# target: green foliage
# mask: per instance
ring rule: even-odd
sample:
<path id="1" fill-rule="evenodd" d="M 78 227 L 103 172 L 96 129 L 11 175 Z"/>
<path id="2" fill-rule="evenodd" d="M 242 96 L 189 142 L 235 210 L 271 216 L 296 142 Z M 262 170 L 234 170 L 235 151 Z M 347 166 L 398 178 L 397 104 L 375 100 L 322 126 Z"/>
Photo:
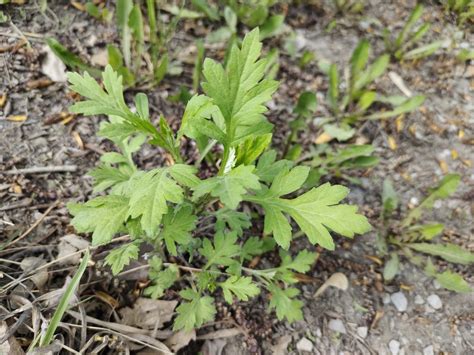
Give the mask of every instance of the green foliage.
<path id="1" fill-rule="evenodd" d="M 345 141 L 351 138 L 355 132 L 351 126 L 359 120 L 374 120 L 391 118 L 414 110 L 424 102 L 425 97 L 421 95 L 401 99 L 397 96 L 385 97 L 373 89 L 374 81 L 384 74 L 389 64 L 389 55 L 382 55 L 369 64 L 370 45 L 367 40 L 362 40 L 353 52 L 350 62 L 350 70 L 348 78 L 344 84 L 345 90 L 341 92 L 342 83 L 340 78 L 343 77 L 335 64 L 327 65 L 320 64 L 322 69 L 326 72 L 329 78 L 329 84 L 327 96 L 327 101 L 331 115 L 320 119 L 324 131 L 340 141 Z M 379 110 L 384 106 L 389 106 L 389 110 Z"/>
<path id="2" fill-rule="evenodd" d="M 424 6 L 418 3 L 411 13 L 406 23 L 395 38 L 391 38 L 391 32 L 388 28 L 384 32 L 384 38 L 387 51 L 395 58 L 398 60 L 412 60 L 426 57 L 437 51 L 442 46 L 442 41 L 436 41 L 418 46 L 417 45 L 429 31 L 431 25 L 428 23 L 423 23 L 419 28 L 413 29 L 417 21 L 422 17 Z"/>
<path id="3" fill-rule="evenodd" d="M 400 223 L 396 223 L 397 219 L 389 220 L 398 205 L 398 198 L 395 190 L 389 180 L 384 181 L 382 197 L 383 207 L 382 219 L 384 223 L 384 229 L 380 235 L 379 250 L 383 255 L 390 251 L 390 256 L 384 267 L 384 279 L 388 281 L 393 279 L 398 273 L 400 264 L 398 253 L 400 253 L 409 261 L 422 269 L 427 275 L 435 278 L 445 288 L 458 292 L 470 292 L 469 286 L 462 276 L 448 269 L 440 273 L 432 262 L 430 256 L 438 257 L 450 263 L 465 265 L 474 264 L 474 254 L 467 250 L 453 243 L 441 243 L 434 240 L 443 230 L 444 226 L 438 223 L 420 224 L 415 224 L 422 216 L 422 214 L 432 209 L 435 201 L 446 198 L 455 192 L 460 181 L 460 175 L 451 174 L 444 177 L 439 184 L 424 200 L 419 206 L 411 210 L 408 214 Z M 417 252 L 416 256 L 412 252 Z"/>
<path id="4" fill-rule="evenodd" d="M 278 318 L 301 319 L 301 302 L 296 299 L 299 290 L 287 286 L 298 281 L 294 272 L 308 272 L 318 255 L 305 250 L 294 257 L 288 252 L 280 252 L 281 265 L 268 269 L 253 269 L 246 264 L 255 257 L 273 249 L 277 244 L 288 250 L 293 236 L 288 217 L 292 218 L 312 243 L 331 249 L 335 247 L 330 231 L 349 237 L 367 232 L 371 228 L 364 216 L 356 213 L 357 207 L 339 203 L 350 192 L 344 186 L 325 184 L 297 195 L 298 191 L 303 188 L 309 172 L 309 167 L 297 166 L 286 160 L 277 160 L 275 151 L 269 150 L 272 126 L 263 114 L 267 111 L 266 104 L 277 87 L 276 81 L 265 78 L 267 59 L 260 59 L 260 35 L 257 28 L 245 37 L 240 48 L 234 45 L 224 66 L 210 59 L 203 62 L 204 95 L 195 95 L 188 101 L 179 130 L 175 133 L 162 116 L 156 124 L 151 120 L 146 95 L 137 93 L 134 100 L 136 110 L 132 111 L 125 103 L 121 76 L 108 65 L 103 74 L 103 88 L 88 74 L 69 74 L 71 89 L 84 96 L 86 100 L 73 104 L 71 111 L 88 115 L 105 114 L 110 119 L 101 125 L 100 134 L 114 142 L 121 152 L 107 152 L 102 159 L 101 166 L 92 172 L 96 182 L 96 191 L 106 192 L 104 196 L 96 197 L 83 204 L 70 204 L 72 223 L 79 232 L 91 232 L 94 245 L 110 242 L 117 233 L 129 233 L 132 242 L 112 251 L 106 260 L 115 275 L 139 255 L 140 245 L 146 243 L 153 248 L 148 256 L 150 285 L 144 292 L 150 297 L 159 298 L 178 281 L 190 286 L 179 293 L 183 300 L 178 308 L 173 328 L 189 330 L 212 320 L 216 311 L 212 294 L 220 290 L 229 304 L 235 300 L 245 301 L 267 289 L 272 295 L 270 309 L 276 308 Z M 171 165 L 143 171 L 135 166 L 133 158 L 146 139 L 172 156 Z M 180 143 L 184 137 L 195 140 L 202 156 L 193 166 L 185 163 L 189 158 L 181 156 Z M 217 174 L 203 179 L 197 178 L 198 168 L 205 158 L 208 163 L 221 162 Z M 264 237 L 249 236 L 248 228 L 259 228 L 252 220 L 263 209 L 265 213 Z M 302 117 L 309 116 L 314 107 L 314 101 L 304 99 L 296 113 Z M 217 143 L 222 145 L 222 156 L 210 159 L 211 149 Z"/>
<path id="5" fill-rule="evenodd" d="M 474 0 L 444 0 L 446 12 L 454 12 L 457 16 L 457 22 L 460 27 L 467 23 L 472 23 L 474 18 Z"/>
<path id="6" fill-rule="evenodd" d="M 137 84 L 158 85 L 168 72 L 172 75 L 172 71 L 169 67 L 169 54 L 167 45 L 174 33 L 179 18 L 179 14 L 168 23 L 162 22 L 158 14 L 154 0 L 146 0 L 146 6 L 142 7 L 142 2 L 135 0 L 118 0 L 115 9 L 115 23 L 120 37 L 120 49 L 112 44 L 107 45 L 108 63 L 113 69 L 121 75 L 126 86 L 133 86 Z M 54 39 L 48 39 L 47 43 L 56 55 L 71 69 L 78 71 L 86 71 L 95 77 L 100 77 L 100 69 L 90 66 Z M 95 18 L 107 22 L 111 21 L 112 13 L 106 8 L 101 8 L 89 1 L 85 6 L 87 12 Z M 145 36 L 145 27 L 149 27 L 149 38 Z M 144 59 L 145 54 L 150 60 L 146 63 Z"/>
<path id="7" fill-rule="evenodd" d="M 364 1 L 356 0 L 333 0 L 333 2 L 336 8 L 337 12 L 342 13 L 359 13 L 363 12 L 364 8 Z"/>

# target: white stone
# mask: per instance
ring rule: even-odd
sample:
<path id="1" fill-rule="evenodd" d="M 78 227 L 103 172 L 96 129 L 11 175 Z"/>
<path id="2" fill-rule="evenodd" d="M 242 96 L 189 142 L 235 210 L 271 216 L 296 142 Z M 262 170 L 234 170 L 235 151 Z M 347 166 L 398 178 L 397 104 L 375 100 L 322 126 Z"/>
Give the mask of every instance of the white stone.
<path id="1" fill-rule="evenodd" d="M 423 355 L 434 355 L 434 349 L 432 345 L 429 346 L 423 349 Z"/>
<path id="2" fill-rule="evenodd" d="M 391 300 L 392 302 L 399 312 L 403 312 L 407 310 L 408 302 L 406 297 L 403 292 L 399 291 L 401 292 L 397 292 L 391 295 Z"/>
<path id="3" fill-rule="evenodd" d="M 439 296 L 435 294 L 431 294 L 433 295 L 428 296 L 427 301 L 430 306 L 435 309 L 441 309 L 442 307 L 442 302 Z"/>
<path id="4" fill-rule="evenodd" d="M 346 329 L 344 323 L 339 319 L 331 319 L 329 322 L 328 326 L 331 330 L 344 334 L 346 334 Z"/>
<path id="5" fill-rule="evenodd" d="M 389 304 L 391 302 L 391 298 L 389 294 L 387 294 L 387 293 L 383 295 L 382 302 L 385 304 Z"/>
<path id="6" fill-rule="evenodd" d="M 304 337 L 298 341 L 296 345 L 297 350 L 302 351 L 308 352 L 312 352 L 313 350 L 313 343 L 309 340 L 306 338 Z"/>
<path id="7" fill-rule="evenodd" d="M 366 338 L 368 334 L 368 327 L 358 327 L 357 330 L 357 334 L 362 338 Z"/>
<path id="8" fill-rule="evenodd" d="M 391 340 L 389 343 L 389 348 L 392 355 L 397 355 L 399 353 L 400 347 L 400 343 L 396 340 Z"/>
<path id="9" fill-rule="evenodd" d="M 416 295 L 414 301 L 414 303 L 420 305 L 425 303 L 424 299 L 419 295 Z"/>

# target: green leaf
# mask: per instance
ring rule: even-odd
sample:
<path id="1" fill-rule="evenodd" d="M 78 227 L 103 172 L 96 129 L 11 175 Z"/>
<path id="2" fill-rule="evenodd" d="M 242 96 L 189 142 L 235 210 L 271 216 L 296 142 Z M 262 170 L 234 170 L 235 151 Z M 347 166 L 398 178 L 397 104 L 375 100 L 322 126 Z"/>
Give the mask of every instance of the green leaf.
<path id="1" fill-rule="evenodd" d="M 270 189 L 254 196 L 245 196 L 246 200 L 260 204 L 265 209 L 264 233 L 273 233 L 277 243 L 284 249 L 288 249 L 292 237 L 291 232 L 291 227 L 283 212 L 289 214 L 295 221 L 313 244 L 319 244 L 325 248 L 333 250 L 335 245 L 328 230 L 333 231 L 347 237 L 352 237 L 356 234 L 362 234 L 370 230 L 371 226 L 365 217 L 356 213 L 358 206 L 344 205 L 337 204 L 350 192 L 347 188 L 339 185 L 331 185 L 327 183 L 313 189 L 294 199 L 283 199 L 279 196 L 295 191 L 306 180 L 309 170 L 297 169 L 290 170 L 284 169 L 276 177 Z"/>
<path id="2" fill-rule="evenodd" d="M 461 177 L 457 174 L 448 174 L 443 178 L 439 184 L 423 202 L 416 208 L 411 211 L 408 215 L 402 222 L 402 226 L 405 227 L 409 226 L 413 222 L 421 217 L 423 212 L 432 208 L 435 201 L 439 199 L 443 199 L 448 197 L 455 192 L 460 181 Z"/>
<path id="3" fill-rule="evenodd" d="M 94 169 L 88 174 L 93 177 L 95 181 L 94 184 L 94 188 L 93 192 L 100 192 L 112 187 L 120 186 L 121 185 L 129 180 L 132 174 L 130 174 L 108 165 L 102 165 Z"/>
<path id="4" fill-rule="evenodd" d="M 182 202 L 183 196 L 183 190 L 176 182 L 169 177 L 167 169 L 159 168 L 148 172 L 136 179 L 131 181 L 131 191 L 128 215 L 133 218 L 141 217 L 141 226 L 146 233 L 151 236 L 157 231 L 163 215 L 168 212 L 168 207 L 167 202 L 178 203 Z"/>
<path id="5" fill-rule="evenodd" d="M 293 299 L 299 294 L 299 290 L 295 288 L 290 288 L 282 289 L 274 284 L 270 284 L 268 288 L 271 294 L 271 298 L 269 306 L 269 309 L 275 309 L 277 316 L 279 320 L 283 320 L 285 318 L 290 322 L 304 319 L 303 318 L 302 308 L 303 306 L 303 301 Z"/>
<path id="6" fill-rule="evenodd" d="M 250 237 L 243 245 L 241 249 L 241 256 L 240 254 L 242 260 L 251 260 L 255 256 L 260 255 L 266 252 L 273 250 L 275 246 L 275 242 L 272 238 L 268 238 Z"/>
<path id="7" fill-rule="evenodd" d="M 261 155 L 258 161 L 255 173 L 259 178 L 262 181 L 269 183 L 271 183 L 277 174 L 282 170 L 291 168 L 294 164 L 288 160 L 280 160 L 276 161 L 277 153 L 275 150 L 269 150 Z"/>
<path id="8" fill-rule="evenodd" d="M 231 209 L 235 209 L 242 200 L 242 196 L 249 190 L 256 190 L 260 189 L 260 184 L 257 176 L 253 172 L 255 168 L 254 166 L 248 166 L 240 165 L 229 173 L 223 176 L 217 176 L 201 181 L 194 189 L 194 195 L 193 197 L 195 200 L 204 195 L 209 193 L 214 197 L 218 197 L 225 206 Z"/>
<path id="9" fill-rule="evenodd" d="M 219 13 L 217 8 L 208 3 L 207 1 L 203 0 L 192 0 L 191 2 L 194 7 L 198 10 L 205 14 L 208 18 L 214 21 L 219 21 L 220 17 Z"/>
<path id="10" fill-rule="evenodd" d="M 468 293 L 472 291 L 472 290 L 468 283 L 464 280 L 462 276 L 449 270 L 447 270 L 442 273 L 435 276 L 440 285 L 445 288 L 449 290 L 461 293 Z"/>
<path id="11" fill-rule="evenodd" d="M 347 140 L 353 137 L 355 133 L 355 129 L 350 127 L 351 126 L 347 125 L 341 124 L 342 125 L 334 124 L 325 124 L 323 127 L 324 131 L 330 136 L 336 138 L 338 141 L 342 142 Z"/>
<path id="12" fill-rule="evenodd" d="M 149 262 L 150 268 L 149 273 L 149 277 L 151 281 L 151 285 L 145 289 L 144 294 L 154 299 L 157 299 L 163 296 L 165 291 L 169 288 L 178 280 L 179 276 L 179 268 L 174 264 L 170 264 L 166 269 L 162 270 L 162 261 L 155 255 Z"/>
<path id="13" fill-rule="evenodd" d="M 417 95 L 408 99 L 403 103 L 395 108 L 394 110 L 377 113 L 364 117 L 364 119 L 371 120 L 380 119 L 384 119 L 401 115 L 401 114 L 413 111 L 424 103 L 425 99 L 425 95 Z"/>
<path id="14" fill-rule="evenodd" d="M 121 36 L 121 46 L 126 66 L 129 67 L 131 62 L 131 33 L 130 29 L 128 25 L 129 17 L 133 7 L 133 0 L 117 0 L 116 9 L 116 24 Z"/>
<path id="15" fill-rule="evenodd" d="M 379 57 L 369 66 L 367 68 L 354 83 L 354 92 L 351 94 L 355 95 L 359 91 L 363 89 L 384 73 L 388 66 L 390 59 L 390 55 L 383 55 Z"/>
<path id="16" fill-rule="evenodd" d="M 422 4 L 417 4 L 414 9 L 411 13 L 409 18 L 402 30 L 397 37 L 395 41 L 395 48 L 400 48 L 405 41 L 407 36 L 407 35 L 416 22 L 421 16 L 424 8 Z"/>
<path id="17" fill-rule="evenodd" d="M 189 331 L 200 327 L 206 322 L 212 321 L 216 313 L 216 309 L 214 303 L 214 299 L 209 296 L 202 296 L 197 292 L 189 288 L 180 292 L 181 297 L 191 302 L 183 302 L 178 306 L 176 310 L 178 314 L 174 322 L 173 329 L 175 331 L 182 329 Z"/>
<path id="18" fill-rule="evenodd" d="M 366 111 L 374 102 L 378 94 L 374 91 L 365 91 L 361 96 L 357 104 L 360 111 Z"/>
<path id="19" fill-rule="evenodd" d="M 295 106 L 294 111 L 298 116 L 301 116 L 306 118 L 310 118 L 312 114 L 314 114 L 317 108 L 317 99 L 315 94 L 311 92 L 306 91 L 306 92 L 301 93 L 298 99 L 297 105 Z"/>
<path id="20" fill-rule="evenodd" d="M 59 43 L 56 39 L 52 38 L 47 38 L 46 41 L 49 47 L 58 58 L 67 66 L 75 71 L 79 71 L 79 70 L 88 72 L 88 74 L 98 77 L 100 76 L 100 70 L 92 67 L 88 65 L 84 62 L 76 55 L 71 52 L 65 47 Z"/>
<path id="21" fill-rule="evenodd" d="M 443 43 L 443 41 L 436 41 L 429 44 L 418 47 L 403 54 L 403 58 L 407 60 L 411 60 L 423 58 L 428 56 L 432 54 L 442 47 Z"/>
<path id="22" fill-rule="evenodd" d="M 396 209 L 398 205 L 398 197 L 390 179 L 386 178 L 383 183 L 382 201 L 383 207 L 383 214 L 385 218 L 389 216 Z"/>
<path id="23" fill-rule="evenodd" d="M 277 35 L 281 30 L 284 22 L 285 16 L 281 15 L 274 15 L 269 17 L 268 17 L 263 24 L 259 26 L 260 32 L 260 40 L 263 40 L 270 37 Z"/>
<path id="24" fill-rule="evenodd" d="M 173 178 L 177 182 L 182 185 L 190 188 L 194 188 L 196 186 L 200 183 L 200 179 L 195 175 L 197 173 L 197 169 L 193 166 L 188 165 L 184 164 L 174 164 L 167 169 L 169 173 Z"/>
<path id="25" fill-rule="evenodd" d="M 370 43 L 366 40 L 362 40 L 358 45 L 354 51 L 351 58 L 351 80 L 354 84 L 358 79 L 361 73 L 367 64 L 369 55 L 370 47 Z"/>
<path id="26" fill-rule="evenodd" d="M 236 243 L 237 239 L 237 235 L 235 232 L 225 233 L 216 233 L 214 240 L 214 244 L 207 238 L 203 240 L 202 248 L 199 249 L 200 252 L 208 261 L 204 269 L 214 264 L 227 266 L 231 265 L 234 261 L 232 258 L 240 254 L 240 247 Z"/>
<path id="27" fill-rule="evenodd" d="M 262 114 L 268 110 L 264 103 L 270 100 L 277 87 L 277 82 L 263 78 L 265 73 L 266 61 L 259 58 L 261 50 L 261 46 L 258 29 L 253 29 L 243 40 L 241 50 L 236 45 L 231 49 L 229 59 L 225 69 L 218 63 L 208 58 L 203 63 L 203 74 L 206 80 L 202 85 L 204 92 L 211 98 L 220 111 L 225 123 L 226 144 L 233 147 L 249 136 L 270 132 L 271 125 Z"/>
<path id="28" fill-rule="evenodd" d="M 183 206 L 177 210 L 168 212 L 163 218 L 162 222 L 163 226 L 161 233 L 166 245 L 168 252 L 172 255 L 177 256 L 176 243 L 184 245 L 189 243 L 191 240 L 191 232 L 195 229 L 197 216 L 193 215 L 191 206 Z"/>
<path id="29" fill-rule="evenodd" d="M 105 265 L 109 265 L 111 267 L 113 275 L 116 275 L 121 272 L 126 265 L 130 264 L 131 261 L 138 259 L 139 248 L 137 244 L 133 243 L 129 243 L 124 245 L 123 245 L 116 249 L 113 249 L 107 256 L 105 260 Z"/>
<path id="30" fill-rule="evenodd" d="M 457 245 L 449 243 L 443 244 L 417 243 L 405 244 L 410 248 L 423 253 L 441 257 L 443 259 L 450 262 L 464 265 L 468 265 L 474 262 L 474 254 L 468 251 Z"/>
<path id="31" fill-rule="evenodd" d="M 399 270 L 399 259 L 398 254 L 394 252 L 390 254 L 390 258 L 386 263 L 384 267 L 383 274 L 384 280 L 389 281 L 393 279 L 397 274 Z"/>
<path id="32" fill-rule="evenodd" d="M 420 233 L 423 239 L 428 241 L 431 240 L 438 235 L 441 234 L 444 228 L 444 225 L 435 223 L 436 224 L 417 225 L 411 226 L 408 230 L 411 232 L 415 232 Z"/>
<path id="33" fill-rule="evenodd" d="M 74 276 L 67 286 L 59 301 L 59 303 L 51 319 L 45 332 L 40 341 L 40 346 L 46 346 L 50 344 L 53 340 L 55 331 L 59 325 L 64 314 L 70 305 L 71 300 L 76 290 L 80 283 L 81 278 L 87 268 L 90 257 L 90 253 L 87 249 L 86 251 L 80 265 Z"/>
<path id="34" fill-rule="evenodd" d="M 260 293 L 260 289 L 253 283 L 251 277 L 247 277 L 231 276 L 223 282 L 219 283 L 223 291 L 224 298 L 229 304 L 233 304 L 233 295 L 235 295 L 239 300 L 244 301 L 248 301 L 252 297 L 256 296 Z"/>
<path id="35" fill-rule="evenodd" d="M 75 217 L 70 221 L 78 232 L 93 232 L 92 237 L 92 245 L 99 245 L 109 242 L 113 236 L 124 228 L 124 224 L 128 216 L 128 198 L 123 196 L 111 195 L 97 197 L 84 204 L 68 203 L 69 212 Z"/>
<path id="36" fill-rule="evenodd" d="M 224 233 L 227 229 L 235 233 L 239 236 L 243 236 L 243 231 L 251 226 L 250 217 L 248 214 L 230 209 L 224 208 L 215 212 L 216 221 L 215 224 L 215 228 L 216 232 L 220 232 Z"/>
<path id="37" fill-rule="evenodd" d="M 254 163 L 263 152 L 267 149 L 271 142 L 272 138 L 272 134 L 268 133 L 260 136 L 247 138 L 244 142 L 239 145 L 237 149 L 236 165 L 250 165 Z"/>
<path id="38" fill-rule="evenodd" d="M 297 254 L 297 255 L 293 260 L 287 252 L 281 251 L 280 254 L 282 261 L 281 266 L 280 264 L 279 269 L 290 269 L 297 272 L 301 273 L 305 273 L 309 271 L 319 255 L 317 253 L 306 251 L 308 250 L 303 250 Z"/>
<path id="39" fill-rule="evenodd" d="M 339 101 L 338 103 L 339 95 L 339 77 L 337 67 L 334 63 L 330 66 L 329 73 L 329 84 L 328 99 L 332 109 L 336 114 L 339 110 Z"/>

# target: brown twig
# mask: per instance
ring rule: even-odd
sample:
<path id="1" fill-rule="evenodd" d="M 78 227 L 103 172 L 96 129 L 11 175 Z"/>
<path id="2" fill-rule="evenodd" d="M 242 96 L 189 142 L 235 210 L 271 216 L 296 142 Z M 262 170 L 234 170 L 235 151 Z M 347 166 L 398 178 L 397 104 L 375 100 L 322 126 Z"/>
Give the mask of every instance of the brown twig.
<path id="1" fill-rule="evenodd" d="M 75 165 L 64 165 L 60 166 L 53 166 L 35 167 L 19 169 L 15 169 L 9 170 L 2 172 L 0 172 L 0 174 L 10 175 L 23 174 L 37 174 L 41 173 L 64 172 L 73 172 L 77 171 L 77 166 Z"/>
<path id="2" fill-rule="evenodd" d="M 4 246 L 4 248 L 6 248 L 14 244 L 23 239 L 31 233 L 44 219 L 59 203 L 61 201 L 56 201 L 55 203 L 50 206 L 36 222 L 21 235 L 16 239 L 11 241 Z"/>

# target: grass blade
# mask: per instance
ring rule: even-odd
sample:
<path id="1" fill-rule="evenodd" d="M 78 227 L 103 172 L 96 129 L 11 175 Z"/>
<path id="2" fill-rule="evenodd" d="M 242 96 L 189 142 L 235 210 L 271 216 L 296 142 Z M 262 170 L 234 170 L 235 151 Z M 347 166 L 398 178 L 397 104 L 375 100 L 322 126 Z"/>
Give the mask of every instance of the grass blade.
<path id="1" fill-rule="evenodd" d="M 83 259 L 76 273 L 67 287 L 51 320 L 45 333 L 40 342 L 40 346 L 46 346 L 50 344 L 53 339 L 54 335 L 59 324 L 63 316 L 69 305 L 69 302 L 80 282 L 81 277 L 86 269 L 88 262 L 90 258 L 90 254 L 88 250 L 87 250 L 84 255 Z"/>

